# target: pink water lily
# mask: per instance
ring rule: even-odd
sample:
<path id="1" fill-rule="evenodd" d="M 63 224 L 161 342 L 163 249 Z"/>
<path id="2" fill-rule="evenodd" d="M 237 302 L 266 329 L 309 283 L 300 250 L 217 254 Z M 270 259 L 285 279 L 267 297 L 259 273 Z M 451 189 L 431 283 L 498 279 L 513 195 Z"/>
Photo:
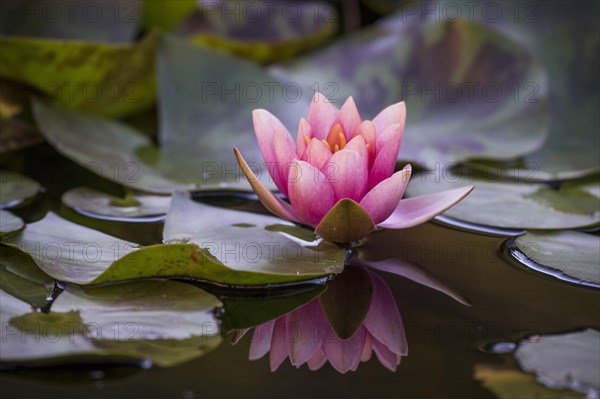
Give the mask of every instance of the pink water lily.
<path id="1" fill-rule="evenodd" d="M 339 110 L 323 94 L 315 93 L 307 117 L 300 120 L 295 141 L 286 128 L 274 115 L 263 109 L 253 110 L 254 127 L 260 150 L 273 180 L 280 192 L 289 199 L 289 204 L 273 194 L 257 178 L 236 148 L 235 153 L 245 175 L 264 206 L 273 213 L 291 221 L 312 226 L 319 235 L 334 242 L 348 242 L 365 237 L 377 226 L 388 228 L 407 228 L 426 222 L 455 204 L 473 190 L 471 186 L 402 200 L 411 172 L 411 166 L 407 165 L 400 171 L 394 172 L 404 130 L 406 115 L 405 103 L 401 102 L 388 106 L 371 120 L 362 120 L 352 97 L 348 98 Z"/>

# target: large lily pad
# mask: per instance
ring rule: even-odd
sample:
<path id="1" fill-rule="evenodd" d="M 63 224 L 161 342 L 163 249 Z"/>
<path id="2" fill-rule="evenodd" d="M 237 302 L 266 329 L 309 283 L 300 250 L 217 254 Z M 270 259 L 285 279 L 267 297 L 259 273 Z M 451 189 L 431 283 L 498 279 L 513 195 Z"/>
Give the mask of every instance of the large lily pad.
<path id="1" fill-rule="evenodd" d="M 577 284 L 590 285 L 600 288 L 600 236 L 574 231 L 562 231 L 560 232 L 530 232 L 515 239 L 514 244 L 509 250 L 511 255 L 526 266 L 531 267 L 537 270 Z"/>
<path id="2" fill-rule="evenodd" d="M 70 42 L 45 39 L 9 37 L 0 38 L 0 76 L 9 79 L 30 85 L 47 95 L 50 100 L 59 105 L 98 114 L 115 116 L 122 115 L 151 106 L 155 100 L 154 57 L 156 46 L 156 36 L 152 35 L 137 43 L 128 45 L 116 45 L 76 41 Z"/>
<path id="3" fill-rule="evenodd" d="M 91 217 L 114 220 L 137 221 L 154 221 L 163 219 L 167 212 L 170 204 L 170 196 L 132 194 L 124 198 L 116 197 L 88 188 L 82 187 L 70 190 L 63 194 L 61 202 L 80 213 Z"/>
<path id="4" fill-rule="evenodd" d="M 2 313 L 8 319 L 3 321 L 3 325 L 9 326 L 8 342 L 3 341 L 2 361 L 14 363 L 48 361 L 59 362 L 76 361 L 101 356 L 116 358 L 149 360 L 161 366 L 171 366 L 198 357 L 215 348 L 221 341 L 218 324 L 213 311 L 222 304 L 213 296 L 196 287 L 180 283 L 167 281 L 146 281 L 126 284 L 84 289 L 70 286 L 53 302 L 51 313 L 27 313 L 16 299 L 2 292 Z"/>
<path id="5" fill-rule="evenodd" d="M 208 271 L 213 281 L 234 284 L 250 284 L 260 281 L 286 282 L 308 280 L 343 271 L 345 252 L 342 248 L 315 235 L 312 231 L 275 217 L 220 208 L 194 202 L 185 193 L 175 192 L 164 228 L 164 242 L 183 242 L 197 244 L 213 259 L 221 265 L 220 269 Z"/>
<path id="6" fill-rule="evenodd" d="M 526 229 L 569 229 L 597 225 L 600 221 L 600 209 L 598 208 L 597 183 L 576 182 L 554 189 L 543 184 L 493 182 L 480 179 L 475 179 L 471 176 L 459 176 L 447 173 L 441 177 L 424 174 L 412 177 L 407 190 L 408 196 L 413 196 L 445 190 L 474 183 L 475 188 L 471 194 L 446 212 L 445 215 L 462 221 L 481 225 L 505 228 Z"/>
<path id="7" fill-rule="evenodd" d="M 541 383 L 552 388 L 568 388 L 584 392 L 598 392 L 600 388 L 600 333 L 596 330 L 589 329 L 582 331 L 563 334 L 535 336 L 520 343 L 515 355 L 521 367 L 526 371 L 535 373 Z"/>
<path id="8" fill-rule="evenodd" d="M 25 225 L 24 221 L 19 217 L 15 215 L 8 211 L 0 210 L 0 237 L 22 229 Z"/>
<path id="9" fill-rule="evenodd" d="M 41 189 L 40 184 L 29 177 L 16 173 L 2 170 L 0 173 L 0 209 L 5 208 L 11 208 L 19 205 L 28 199 L 36 195 Z"/>
<path id="10" fill-rule="evenodd" d="M 548 128 L 547 78 L 541 65 L 524 49 L 507 37 L 481 25 L 464 21 L 424 22 L 417 18 L 404 19 L 400 16 L 363 31 L 306 58 L 276 67 L 273 72 L 289 82 L 297 82 L 305 91 L 318 89 L 339 105 L 348 95 L 354 97 L 363 118 L 370 119 L 386 106 L 402 100 L 406 101 L 408 112 L 407 126 L 399 158 L 421 164 L 426 168 L 435 169 L 448 163 L 480 158 L 509 159 L 529 153 L 540 148 L 546 139 Z"/>

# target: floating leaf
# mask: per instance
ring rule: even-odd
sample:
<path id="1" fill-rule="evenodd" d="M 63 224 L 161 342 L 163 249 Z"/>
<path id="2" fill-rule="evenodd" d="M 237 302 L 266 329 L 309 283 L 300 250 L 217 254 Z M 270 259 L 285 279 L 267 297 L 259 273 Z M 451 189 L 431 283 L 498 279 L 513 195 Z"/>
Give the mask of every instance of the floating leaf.
<path id="1" fill-rule="evenodd" d="M 22 229 L 26 225 L 21 218 L 7 211 L 0 210 L 0 237 Z"/>
<path id="2" fill-rule="evenodd" d="M 158 218 L 162 219 L 167 212 L 171 201 L 170 196 L 165 196 L 133 194 L 123 198 L 116 197 L 88 188 L 81 187 L 67 191 L 62 197 L 62 202 L 66 205 L 80 213 L 93 217 L 107 218 L 117 220 L 138 221 L 154 221 Z"/>
<path id="3" fill-rule="evenodd" d="M 481 179 L 475 179 L 471 176 L 459 176 L 448 173 L 435 177 L 426 174 L 413 176 L 409 184 L 407 192 L 410 197 L 463 186 L 467 183 L 476 185 L 474 191 L 458 204 L 446 211 L 444 215 L 465 222 L 494 227 L 522 229 L 564 229 L 594 226 L 600 222 L 600 210 L 597 205 L 600 198 L 593 193 L 598 184 L 580 183 L 570 183 L 569 188 L 554 190 L 543 184 L 524 184 L 486 181 Z M 591 200 L 591 196 L 595 197 L 595 207 Z"/>
<path id="4" fill-rule="evenodd" d="M 596 330 L 589 329 L 582 331 L 563 334 L 535 336 L 521 342 L 515 354 L 518 361 L 523 370 L 535 373 L 541 383 L 552 388 L 568 388 L 582 392 L 597 393 L 600 388 L 600 333 Z"/>
<path id="5" fill-rule="evenodd" d="M 28 199 L 37 195 L 41 188 L 40 184 L 32 179 L 20 174 L 3 170 L 0 173 L 0 209 L 11 208 L 20 205 Z"/>
<path id="6" fill-rule="evenodd" d="M 2 66 L 0 73 L 1 77 L 30 85 L 44 93 L 55 103 L 68 108 L 73 108 L 93 113 L 113 116 L 122 115 L 150 107 L 155 102 L 154 56 L 156 45 L 156 36 L 152 35 L 137 43 L 129 45 L 115 45 L 75 41 L 71 42 L 31 38 L 0 37 L 0 62 Z"/>
<path id="7" fill-rule="evenodd" d="M 42 308 L 46 306 L 48 302 L 48 298 L 52 293 L 55 282 L 55 280 L 41 271 L 31 257 L 21 251 L 2 245 L 0 249 L 0 289 L 15 297 L 28 303 L 38 308 Z"/>
<path id="8" fill-rule="evenodd" d="M 356 34 L 306 58 L 276 67 L 271 71 L 283 80 L 301 86 L 303 90 L 319 89 L 339 106 L 347 96 L 353 95 L 364 119 L 371 119 L 386 106 L 402 100 L 407 101 L 408 119 L 399 159 L 412 161 L 430 169 L 435 169 L 444 164 L 482 158 L 498 160 L 515 158 L 539 149 L 546 139 L 548 127 L 547 79 L 541 65 L 524 49 L 507 37 L 483 26 L 465 21 L 445 21 L 441 23 L 429 23 L 400 14 L 393 18 Z"/>
<path id="9" fill-rule="evenodd" d="M 345 250 L 312 234 L 312 239 L 306 239 L 310 234 L 308 230 L 276 217 L 218 208 L 194 202 L 181 192 L 175 192 L 164 228 L 164 242 L 189 242 L 204 248 L 204 252 L 222 267 L 207 271 L 210 280 L 227 284 L 257 284 L 271 282 L 287 282 L 307 280 L 341 272 L 343 270 Z M 276 228 L 282 225 L 286 228 Z"/>
<path id="10" fill-rule="evenodd" d="M 561 279 L 580 284 L 600 287 L 600 236 L 574 231 L 562 231 L 558 232 L 530 232 L 515 239 L 513 245 L 508 248 L 510 255 L 525 265 L 543 273 L 552 275 Z"/>
<path id="11" fill-rule="evenodd" d="M 230 0 L 226 3 L 202 3 L 199 9 L 185 20 L 178 32 L 187 37 L 194 43 L 230 52 L 241 57 L 263 63 L 287 59 L 300 52 L 314 47 L 335 33 L 338 27 L 335 12 L 329 4 L 322 2 L 299 2 L 283 1 L 274 3 L 270 1 L 255 1 L 251 3 L 239 0 Z"/>
<path id="12" fill-rule="evenodd" d="M 371 305 L 373 294 L 373 282 L 369 273 L 361 266 L 350 265 L 345 268 L 344 272 L 339 275 L 327 284 L 327 290 L 318 298 L 329 323 L 339 338 L 344 339 L 348 339 L 353 336 L 356 332 L 363 324 Z"/>
<path id="13" fill-rule="evenodd" d="M 136 190 L 159 194 L 169 193 L 178 188 L 192 188 L 191 184 L 186 185 L 170 179 L 142 160 L 137 154 L 139 150 L 153 146 L 149 138 L 122 124 L 92 116 L 46 105 L 40 102 L 36 102 L 33 108 L 37 123 L 48 142 L 65 156 L 73 160 L 89 170 L 103 177 Z"/>

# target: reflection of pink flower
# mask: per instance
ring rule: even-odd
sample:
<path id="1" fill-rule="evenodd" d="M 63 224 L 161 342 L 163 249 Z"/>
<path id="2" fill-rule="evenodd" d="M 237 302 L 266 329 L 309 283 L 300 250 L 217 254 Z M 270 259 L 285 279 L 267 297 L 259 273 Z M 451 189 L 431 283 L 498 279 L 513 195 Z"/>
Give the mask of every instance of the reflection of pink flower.
<path id="1" fill-rule="evenodd" d="M 366 318 L 353 336 L 345 340 L 338 338 L 327 320 L 319 300 L 315 299 L 290 313 L 256 327 L 251 344 L 249 358 L 253 360 L 260 358 L 270 351 L 270 367 L 273 372 L 289 357 L 291 364 L 299 368 L 305 362 L 311 370 L 320 369 L 328 360 L 337 371 L 344 373 L 356 370 L 361 362 L 368 361 L 374 351 L 379 361 L 387 368 L 395 372 L 402 356 L 407 355 L 407 343 L 401 317 L 392 293 L 382 278 L 375 274 L 371 274 L 373 282 L 373 296 Z"/>
<path id="2" fill-rule="evenodd" d="M 388 228 L 404 228 L 423 223 L 452 206 L 471 191 L 472 186 L 409 199 L 401 201 L 411 173 L 410 164 L 398 172 L 394 171 L 405 125 L 406 111 L 404 101 L 385 108 L 372 121 L 362 120 L 351 96 L 339 110 L 320 93 L 316 93 L 310 107 L 307 119 L 300 119 L 297 137 L 294 141 L 285 126 L 274 116 L 266 110 L 258 109 L 253 112 L 254 127 L 259 146 L 272 178 L 280 192 L 290 200 L 291 205 L 279 199 L 266 189 L 249 168 L 237 149 L 236 155 L 245 174 L 262 203 L 273 213 L 286 219 L 316 227 L 316 232 L 327 239 L 338 242 L 346 242 L 362 238 L 372 230 L 375 225 Z"/>

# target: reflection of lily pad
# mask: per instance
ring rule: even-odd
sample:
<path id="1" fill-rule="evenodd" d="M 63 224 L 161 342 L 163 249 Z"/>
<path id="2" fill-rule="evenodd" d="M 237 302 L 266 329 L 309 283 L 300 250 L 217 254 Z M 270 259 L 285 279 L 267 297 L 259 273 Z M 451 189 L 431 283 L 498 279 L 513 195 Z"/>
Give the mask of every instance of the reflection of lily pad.
<path id="1" fill-rule="evenodd" d="M 303 59 L 273 69 L 280 78 L 300 85 L 306 91 L 319 87 L 322 92 L 339 104 L 349 95 L 353 95 L 363 118 L 370 119 L 386 106 L 401 100 L 407 101 L 408 119 L 399 159 L 422 163 L 426 168 L 434 169 L 447 163 L 480 158 L 509 159 L 523 155 L 540 148 L 546 139 L 548 124 L 547 80 L 542 67 L 528 52 L 507 37 L 483 26 L 465 21 L 445 21 L 441 23 L 425 23 L 416 18 L 402 19 L 401 15 L 391 20 L 368 29 Z"/>
<path id="2" fill-rule="evenodd" d="M 155 99 L 154 58 L 156 37 L 152 35 L 137 43 L 129 45 L 116 45 L 75 41 L 71 42 L 41 39 L 8 37 L 0 38 L 0 61 L 2 66 L 0 76 L 30 85 L 44 93 L 55 103 L 65 107 L 78 109 L 102 115 L 121 115 L 152 106 Z"/>
<path id="3" fill-rule="evenodd" d="M 2 170 L 0 173 L 0 208 L 10 208 L 21 204 L 26 200 L 36 195 L 40 191 L 41 187 L 39 183 L 25 176 L 12 172 Z"/>
<path id="4" fill-rule="evenodd" d="M 568 189 L 553 190 L 542 184 L 493 182 L 458 176 L 447 173 L 441 178 L 425 174 L 412 177 L 407 191 L 410 197 L 462 186 L 467 182 L 476 186 L 473 192 L 459 203 L 447 211 L 444 215 L 466 222 L 488 226 L 521 229 L 565 229 L 592 226 L 600 223 L 600 210 L 597 205 L 599 200 L 594 190 L 597 184 L 584 183 L 580 184 L 571 183 Z"/>
<path id="5" fill-rule="evenodd" d="M 144 195 L 134 194 L 125 198 L 119 198 L 91 189 L 82 187 L 70 190 L 62 195 L 62 202 L 78 212 L 88 216 L 131 221 L 153 221 L 157 219 L 147 217 L 158 217 L 162 218 L 168 210 L 170 203 L 170 196 Z"/>
<path id="6" fill-rule="evenodd" d="M 588 329 L 583 331 L 564 334 L 536 336 L 520 343 L 515 355 L 521 367 L 526 371 L 535 373 L 539 381 L 550 388 L 568 388 L 583 392 L 593 390 L 597 393 L 600 388 L 600 333 L 596 330 Z"/>
<path id="7" fill-rule="evenodd" d="M 526 266 L 531 267 L 538 271 L 552 275 L 562 279 L 580 284 L 600 287 L 600 236 L 574 231 L 562 231 L 560 232 L 530 232 L 515 239 L 513 248 L 508 248 L 511 255 Z"/>
<path id="8" fill-rule="evenodd" d="M 22 229 L 26 225 L 21 218 L 7 211 L 0 210 L 0 237 Z"/>

